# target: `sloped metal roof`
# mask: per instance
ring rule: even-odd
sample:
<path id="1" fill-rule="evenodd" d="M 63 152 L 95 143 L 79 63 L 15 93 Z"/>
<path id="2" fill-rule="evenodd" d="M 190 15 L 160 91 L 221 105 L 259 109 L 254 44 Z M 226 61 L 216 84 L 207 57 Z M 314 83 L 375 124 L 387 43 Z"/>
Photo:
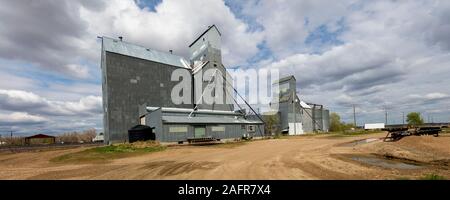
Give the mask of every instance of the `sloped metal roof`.
<path id="1" fill-rule="evenodd" d="M 189 62 L 182 57 L 175 55 L 154 50 L 137 45 L 128 43 L 119 40 L 106 37 L 102 37 L 103 41 L 103 50 L 110 52 L 124 55 L 152 61 L 179 67 L 186 68 L 190 69 Z"/>
<path id="2" fill-rule="evenodd" d="M 306 103 L 304 101 L 300 101 L 300 104 L 302 107 L 303 108 L 311 109 L 311 106 L 310 106 Z"/>
<path id="3" fill-rule="evenodd" d="M 287 81 L 291 79 L 297 80 L 295 78 L 295 76 L 291 75 L 292 76 L 288 76 L 280 79 L 274 82 L 275 83 L 279 83 Z"/>
<path id="4" fill-rule="evenodd" d="M 226 117 L 217 116 L 199 117 L 178 116 L 162 116 L 162 119 L 164 123 L 173 123 L 194 124 L 263 124 L 263 122 L 254 120 L 250 120 L 242 118 Z"/>
<path id="5" fill-rule="evenodd" d="M 221 37 L 221 32 L 219 30 L 215 25 L 214 23 L 211 27 L 210 25 L 207 30 L 206 30 L 195 39 L 194 42 L 193 42 L 188 46 L 191 47 L 193 45 L 202 37 L 210 30 L 213 28 L 215 28 Z"/>

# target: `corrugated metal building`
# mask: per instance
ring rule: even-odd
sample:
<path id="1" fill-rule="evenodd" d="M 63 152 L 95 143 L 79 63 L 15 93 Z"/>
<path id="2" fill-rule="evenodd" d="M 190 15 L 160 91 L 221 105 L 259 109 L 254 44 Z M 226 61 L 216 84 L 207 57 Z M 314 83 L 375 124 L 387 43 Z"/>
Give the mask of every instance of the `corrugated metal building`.
<path id="1" fill-rule="evenodd" d="M 279 94 L 274 94 L 274 98 L 279 98 L 278 102 L 274 100 L 271 106 L 274 110 L 278 109 L 279 121 L 279 126 L 282 132 L 291 135 L 296 135 L 314 132 L 329 132 L 329 111 L 321 105 L 303 102 L 297 95 L 296 80 L 294 76 L 289 76 L 279 80 L 274 83 L 274 87 L 279 87 Z"/>
<path id="2" fill-rule="evenodd" d="M 244 114 L 237 111 L 230 111 L 208 110 L 202 109 L 196 110 L 190 109 L 150 107 L 144 105 L 140 107 L 141 118 L 141 124 L 146 126 L 155 127 L 155 133 L 157 141 L 168 142 L 185 142 L 192 139 L 201 138 L 211 138 L 215 140 L 249 137 L 260 137 L 264 136 L 264 125 L 262 121 L 249 119 L 244 116 Z"/>
<path id="3" fill-rule="evenodd" d="M 125 142 L 128 140 L 127 133 L 128 129 L 139 123 L 139 116 L 138 106 L 145 103 L 148 103 L 153 106 L 170 107 L 192 108 L 192 104 L 187 104 L 175 105 L 171 100 L 171 89 L 179 82 L 171 81 L 171 75 L 174 70 L 179 69 L 183 69 L 190 73 L 189 62 L 183 58 L 169 53 L 160 52 L 119 40 L 103 37 L 102 40 L 102 54 L 101 58 L 102 80 L 103 100 L 105 143 Z"/>
<path id="4" fill-rule="evenodd" d="M 232 94 L 232 89 L 226 84 L 233 81 L 228 80 L 226 69 L 222 63 L 221 50 L 221 34 L 214 24 L 204 32 L 189 46 L 191 53 L 189 61 L 179 56 L 168 53 L 161 52 L 125 42 L 120 39 L 102 38 L 102 54 L 101 58 L 103 101 L 105 143 L 128 142 L 127 130 L 140 123 L 139 105 L 147 105 L 153 107 L 159 107 L 185 109 L 208 109 L 214 111 L 234 111 L 233 100 L 226 99 L 226 94 Z M 189 104 L 184 103 L 178 105 L 172 102 L 171 91 L 181 81 L 171 81 L 171 75 L 174 70 L 185 70 L 190 76 L 192 91 L 188 94 L 192 100 Z M 214 91 L 215 97 L 219 99 L 223 99 L 222 103 L 213 104 L 197 101 L 204 95 L 203 91 L 208 83 L 202 75 L 209 69 L 215 69 L 214 80 L 221 75 L 224 79 L 224 91 Z M 163 127 L 169 127 L 169 129 L 156 129 L 157 134 L 170 134 L 170 128 L 168 124 L 191 127 L 198 124 L 197 118 L 184 118 L 182 121 L 179 117 L 169 115 L 155 117 L 163 122 Z M 226 136 L 241 137 L 242 130 L 238 131 L 233 130 L 240 125 L 247 125 L 250 121 L 242 120 L 236 120 L 233 125 L 221 123 L 213 120 L 206 127 L 212 130 L 213 124 L 222 124 L 226 131 L 224 136 L 207 129 L 206 134 L 210 133 L 220 139 Z M 169 136 L 160 135 L 161 141 L 169 141 L 176 140 Z M 211 119 L 219 119 L 214 115 L 210 115 Z M 189 137 L 191 132 L 186 132 Z M 260 119 L 258 123 L 263 123 Z M 231 135 L 227 135 L 229 130 Z"/>

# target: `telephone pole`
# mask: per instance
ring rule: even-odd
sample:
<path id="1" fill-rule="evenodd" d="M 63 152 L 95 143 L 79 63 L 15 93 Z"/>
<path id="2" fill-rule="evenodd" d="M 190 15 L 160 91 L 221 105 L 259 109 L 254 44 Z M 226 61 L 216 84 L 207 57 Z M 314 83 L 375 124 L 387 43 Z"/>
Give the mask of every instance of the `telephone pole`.
<path id="1" fill-rule="evenodd" d="M 353 104 L 353 113 L 354 123 L 355 129 L 357 125 L 356 121 L 356 117 L 355 104 Z"/>
<path id="2" fill-rule="evenodd" d="M 404 112 L 402 112 L 403 120 L 403 124 L 402 124 L 404 127 L 405 123 L 405 116 Z"/>
<path id="3" fill-rule="evenodd" d="M 388 114 L 386 106 L 385 108 L 385 125 L 389 124 L 388 123 Z"/>

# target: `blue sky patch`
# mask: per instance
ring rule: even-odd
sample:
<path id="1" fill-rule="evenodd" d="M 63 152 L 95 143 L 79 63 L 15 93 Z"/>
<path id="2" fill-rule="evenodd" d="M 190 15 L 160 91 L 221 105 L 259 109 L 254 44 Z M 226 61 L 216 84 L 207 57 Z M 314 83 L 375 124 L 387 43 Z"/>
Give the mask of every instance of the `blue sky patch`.
<path id="1" fill-rule="evenodd" d="M 344 23 L 344 19 L 342 19 L 336 24 L 340 27 L 335 31 L 330 31 L 328 26 L 324 24 L 318 27 L 308 35 L 308 36 L 305 40 L 305 45 L 309 47 L 312 47 L 312 51 L 316 53 L 320 52 L 323 47 L 340 45 L 344 43 L 343 41 L 339 40 L 339 36 L 346 30 Z"/>
<path id="2" fill-rule="evenodd" d="M 142 9 L 147 8 L 151 11 L 155 12 L 156 10 L 155 11 L 156 6 L 160 4 L 163 1 L 161 0 L 135 0 L 136 4 Z"/>

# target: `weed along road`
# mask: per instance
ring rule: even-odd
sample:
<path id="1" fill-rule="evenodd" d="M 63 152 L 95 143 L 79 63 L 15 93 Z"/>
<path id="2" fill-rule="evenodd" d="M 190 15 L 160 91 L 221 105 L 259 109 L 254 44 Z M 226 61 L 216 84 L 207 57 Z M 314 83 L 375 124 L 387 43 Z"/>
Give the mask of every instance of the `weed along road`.
<path id="1" fill-rule="evenodd" d="M 408 137 L 396 142 L 383 142 L 380 138 L 384 137 L 386 133 L 378 133 L 349 137 L 345 136 L 327 135 L 284 137 L 280 139 L 275 139 L 204 146 L 186 146 L 162 147 L 158 144 L 131 146 L 126 145 L 110 147 L 78 148 L 37 152 L 5 153 L 0 154 L 0 179 L 214 179 L 321 179 L 397 179 L 450 178 L 449 164 L 450 158 L 450 135 L 443 135 L 439 137 L 426 136 Z"/>

